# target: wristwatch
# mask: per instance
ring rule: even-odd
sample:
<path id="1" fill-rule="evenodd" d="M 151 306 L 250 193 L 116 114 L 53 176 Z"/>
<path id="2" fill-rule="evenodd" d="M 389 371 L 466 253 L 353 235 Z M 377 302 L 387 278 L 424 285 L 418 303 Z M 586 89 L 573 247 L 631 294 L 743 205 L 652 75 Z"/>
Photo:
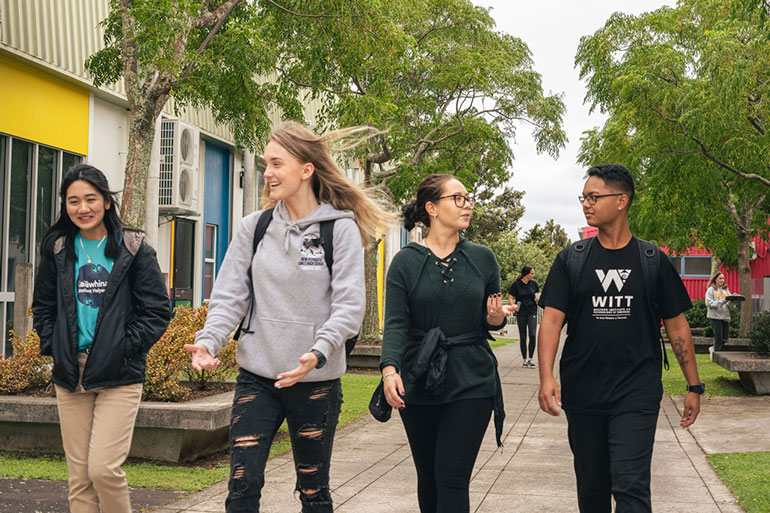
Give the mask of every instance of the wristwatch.
<path id="1" fill-rule="evenodd" d="M 686 388 L 687 392 L 692 392 L 698 394 L 703 394 L 705 391 L 705 384 L 702 382 L 696 385 L 687 385 Z"/>
<path id="2" fill-rule="evenodd" d="M 322 368 L 325 364 L 327 360 L 326 359 L 325 355 L 318 350 L 316 349 L 311 349 L 309 352 L 313 353 L 317 358 L 318 362 L 315 368 L 318 369 Z"/>

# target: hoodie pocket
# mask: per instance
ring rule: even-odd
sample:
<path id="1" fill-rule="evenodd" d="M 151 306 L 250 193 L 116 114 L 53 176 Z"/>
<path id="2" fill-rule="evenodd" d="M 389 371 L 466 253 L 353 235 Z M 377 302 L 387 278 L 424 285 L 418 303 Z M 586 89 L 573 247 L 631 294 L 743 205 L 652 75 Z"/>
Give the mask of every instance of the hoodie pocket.
<path id="1" fill-rule="evenodd" d="M 313 346 L 315 335 L 314 323 L 291 320 L 284 320 L 266 319 L 262 317 L 258 317 L 258 323 L 255 334 L 258 340 L 270 344 L 277 343 L 291 351 L 289 348 L 296 348 L 296 355 L 291 355 L 292 358 L 300 355 L 309 350 Z"/>

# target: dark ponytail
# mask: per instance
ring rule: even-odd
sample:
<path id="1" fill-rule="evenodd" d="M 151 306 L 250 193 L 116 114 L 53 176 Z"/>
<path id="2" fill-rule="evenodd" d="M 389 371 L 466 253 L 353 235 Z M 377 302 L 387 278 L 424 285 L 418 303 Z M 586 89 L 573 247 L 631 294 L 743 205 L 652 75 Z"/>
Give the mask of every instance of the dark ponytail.
<path id="1" fill-rule="evenodd" d="M 521 269 L 520 274 L 517 279 L 518 280 L 522 279 L 523 277 L 528 275 L 532 270 L 532 267 L 524 265 Z"/>
<path id="2" fill-rule="evenodd" d="M 425 208 L 426 202 L 436 202 L 441 196 L 444 190 L 444 184 L 449 180 L 457 178 L 452 175 L 446 174 L 434 174 L 424 178 L 418 187 L 416 195 L 416 199 L 409 202 L 402 207 L 402 214 L 404 222 L 404 228 L 408 231 L 412 230 L 418 222 L 427 227 L 430 227 L 430 217 Z"/>
<path id="3" fill-rule="evenodd" d="M 65 249 L 70 255 L 74 255 L 74 239 L 79 230 L 70 218 L 67 209 L 66 197 L 69 186 L 76 181 L 81 180 L 86 182 L 96 189 L 103 197 L 105 205 L 109 204 L 110 208 L 105 210 L 103 221 L 108 233 L 105 249 L 105 257 L 114 258 L 118 257 L 123 225 L 119 217 L 119 207 L 116 197 L 116 193 L 110 190 L 107 178 L 100 170 L 87 164 L 78 163 L 71 167 L 63 177 L 59 193 L 61 207 L 60 212 L 56 221 L 45 234 L 41 247 L 42 253 L 49 257 L 53 257 L 53 247 L 56 240 L 62 236 L 66 236 Z"/>

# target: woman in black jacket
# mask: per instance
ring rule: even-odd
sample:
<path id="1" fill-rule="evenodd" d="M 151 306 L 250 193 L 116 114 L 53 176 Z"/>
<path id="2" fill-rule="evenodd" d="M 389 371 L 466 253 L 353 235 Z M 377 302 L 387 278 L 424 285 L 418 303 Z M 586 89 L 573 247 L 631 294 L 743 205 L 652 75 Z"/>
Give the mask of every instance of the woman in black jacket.
<path id="1" fill-rule="evenodd" d="M 131 508 L 125 474 L 120 468 L 128 454 L 145 376 L 145 358 L 148 350 L 163 334 L 170 319 L 170 310 L 164 280 L 159 268 L 155 252 L 144 240 L 142 232 L 123 227 L 118 216 L 118 206 L 104 174 L 92 166 L 77 163 L 65 176 L 60 189 L 61 211 L 58 219 L 45 235 L 42 245 L 42 257 L 35 283 L 32 309 L 42 354 L 52 356 L 54 363 L 52 379 L 55 386 L 62 438 L 69 471 L 69 503 L 71 513 L 131 513 Z"/>

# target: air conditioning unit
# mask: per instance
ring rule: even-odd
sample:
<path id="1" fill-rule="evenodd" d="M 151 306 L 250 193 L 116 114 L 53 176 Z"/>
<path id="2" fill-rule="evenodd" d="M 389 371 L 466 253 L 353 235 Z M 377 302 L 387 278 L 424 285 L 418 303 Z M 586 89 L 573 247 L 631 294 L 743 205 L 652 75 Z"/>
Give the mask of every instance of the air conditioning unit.
<path id="1" fill-rule="evenodd" d="M 159 203 L 160 212 L 183 213 L 192 213 L 198 210 L 198 192 L 199 172 L 198 167 L 200 134 L 197 128 L 177 120 L 164 119 L 161 123 L 160 152 Z"/>

